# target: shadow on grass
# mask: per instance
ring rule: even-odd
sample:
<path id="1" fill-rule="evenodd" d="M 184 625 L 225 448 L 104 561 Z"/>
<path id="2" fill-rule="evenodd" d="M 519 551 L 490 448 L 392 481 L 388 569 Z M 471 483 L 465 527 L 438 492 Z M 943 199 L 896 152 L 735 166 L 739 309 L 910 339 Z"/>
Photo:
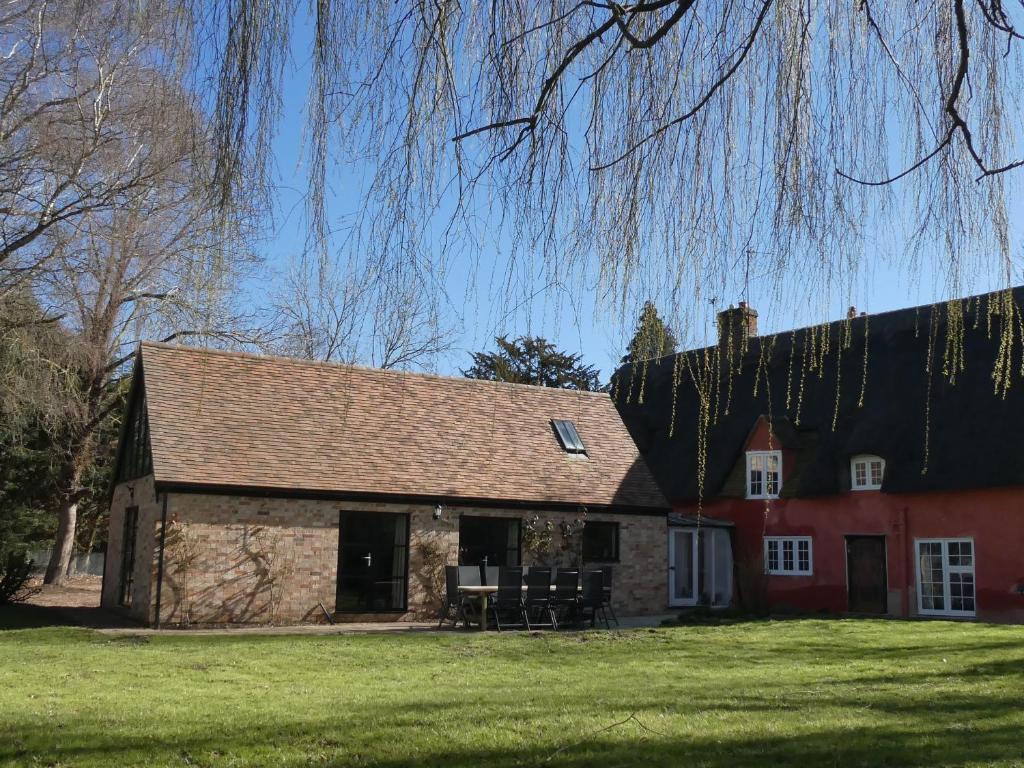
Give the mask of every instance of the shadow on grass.
<path id="1" fill-rule="evenodd" d="M 27 604 L 14 603 L 0 606 L 0 631 L 7 630 L 35 629 L 56 626 L 69 626 L 73 623 L 57 609 Z"/>
<path id="2" fill-rule="evenodd" d="M 536 713 L 511 710 L 497 722 L 486 723 L 476 719 L 474 732 L 465 729 L 474 714 L 457 705 L 365 708 L 352 717 L 253 723 L 237 730 L 206 729 L 180 738 L 161 738 L 139 733 L 128 738 L 107 736 L 99 723 L 79 724 L 60 733 L 59 747 L 37 750 L 33 736 L 0 726 L 0 734 L 8 736 L 0 750 L 0 761 L 114 765 L 177 762 L 187 765 L 345 766 L 358 764 L 390 768 L 409 766 L 559 766 L 577 768 L 596 766 L 706 766 L 710 768 L 760 768 L 764 766 L 906 766 L 915 768 L 989 764 L 1017 765 L 1024 754 L 1020 723 L 1002 720 L 1008 701 L 994 703 L 987 717 L 977 716 L 984 706 L 966 707 L 958 728 L 943 718 L 929 725 L 893 721 L 876 726 L 805 728 L 803 732 L 782 736 L 772 728 L 732 728 L 727 735 L 695 735 L 669 732 L 650 712 L 634 720 L 602 712 L 598 714 L 607 724 L 582 733 L 547 734 L 535 739 L 509 723 L 525 724 Z"/>
<path id="3" fill-rule="evenodd" d="M 51 627 L 81 627 L 90 628 L 137 627 L 141 625 L 127 618 L 99 607 L 87 607 L 43 606 L 24 603 L 15 603 L 0 606 L 0 631 L 11 630 L 39 629 Z"/>
<path id="4" fill-rule="evenodd" d="M 707 766 L 711 768 L 751 768 L 762 766 L 911 766 L 1022 765 L 1024 751 L 1024 632 L 985 628 L 965 638 L 908 625 L 894 637 L 881 624 L 808 622 L 791 627 L 751 626 L 744 631 L 695 628 L 649 631 L 501 637 L 450 634 L 417 636 L 154 638 L 131 655 L 112 652 L 56 677 L 42 691 L 36 682 L 21 687 L 0 717 L 0 764 L 267 766 L 345 765 L 404 766 Z M 91 710 L 83 702 L 99 690 L 108 697 Z M 132 673 L 111 679 L 112 664 Z M 94 639 L 99 654 L 114 641 Z M 61 648 L 79 660 L 79 646 Z M 22 710 L 30 695 L 44 699 Z"/>

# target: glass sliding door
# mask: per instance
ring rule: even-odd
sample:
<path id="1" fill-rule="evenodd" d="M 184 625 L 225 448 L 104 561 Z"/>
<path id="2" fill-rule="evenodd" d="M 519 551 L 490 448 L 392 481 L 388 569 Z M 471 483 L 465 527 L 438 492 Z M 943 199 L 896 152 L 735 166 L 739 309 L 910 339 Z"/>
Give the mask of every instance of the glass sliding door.
<path id="1" fill-rule="evenodd" d="M 407 606 L 408 557 L 409 524 L 408 515 L 384 513 L 342 511 L 339 525 L 339 558 L 336 603 L 336 612 L 403 612 Z"/>
<path id="2" fill-rule="evenodd" d="M 698 539 L 696 529 L 678 528 L 669 528 L 669 606 L 689 606 L 697 604 L 697 543 Z"/>
<path id="3" fill-rule="evenodd" d="M 685 607 L 699 604 L 714 607 L 725 607 L 731 604 L 733 589 L 733 562 L 730 532 L 722 528 L 675 527 L 669 529 L 669 605 Z"/>
<path id="4" fill-rule="evenodd" d="M 713 607 L 727 607 L 731 603 L 733 587 L 732 580 L 733 568 L 731 542 L 729 531 L 721 528 L 702 528 L 700 536 L 702 548 L 701 555 L 700 584 L 701 604 Z"/>

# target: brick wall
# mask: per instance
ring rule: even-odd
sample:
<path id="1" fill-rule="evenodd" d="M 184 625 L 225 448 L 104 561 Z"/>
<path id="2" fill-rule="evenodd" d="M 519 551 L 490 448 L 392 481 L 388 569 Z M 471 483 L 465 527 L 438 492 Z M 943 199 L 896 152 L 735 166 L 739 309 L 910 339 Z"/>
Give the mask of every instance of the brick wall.
<path id="1" fill-rule="evenodd" d="M 665 517 L 660 516 L 589 513 L 587 520 L 619 522 L 620 561 L 613 564 L 613 605 L 618 615 L 648 615 L 666 612 L 667 605 L 667 526 Z M 544 565 L 573 565 L 573 553 L 561 550 L 559 528 L 562 522 L 570 523 L 578 519 L 575 512 L 536 512 L 525 510 L 503 510 L 449 506 L 444 509 L 441 521 L 432 520 L 433 507 L 412 508 L 409 610 L 422 615 L 436 613 L 437 602 L 431 600 L 422 575 L 425 571 L 421 543 L 428 541 L 447 546 L 449 564 L 456 564 L 458 556 L 458 517 L 463 514 L 476 516 L 513 517 L 523 521 L 536 514 L 541 524 L 549 519 L 554 525 L 554 554 Z M 523 566 L 536 565 L 536 559 L 524 545 L 523 550 Z"/>
<path id="2" fill-rule="evenodd" d="M 334 611 L 339 541 L 339 512 L 343 510 L 409 514 L 410 530 L 408 612 L 386 618 L 421 618 L 435 616 L 443 588 L 443 564 L 458 562 L 458 519 L 460 515 L 512 517 L 525 521 L 534 511 L 445 506 L 441 520 L 433 520 L 434 506 L 422 505 L 188 494 L 168 495 L 168 525 L 161 604 L 162 623 L 170 624 L 323 622 L 322 602 L 328 611 Z M 614 565 L 614 604 L 619 615 L 655 614 L 667 610 L 666 522 L 664 517 L 591 513 L 587 519 L 616 521 L 620 526 L 620 562 Z M 137 581 L 133 612 L 141 618 L 155 619 L 156 546 L 161 507 L 152 492 L 152 479 L 134 482 L 140 507 L 140 538 L 146 540 L 137 557 Z M 121 484 L 114 492 L 104 605 L 116 605 L 124 508 L 129 484 Z M 555 553 L 549 564 L 569 564 L 572 555 L 560 550 L 559 523 L 576 520 L 576 513 L 536 512 L 541 522 L 551 519 L 555 528 Z M 532 554 L 523 547 L 523 565 L 535 564 Z M 346 615 L 341 618 L 384 618 L 377 614 L 361 617 Z"/>
<path id="3" fill-rule="evenodd" d="M 169 624 L 196 623 L 282 623 L 320 621 L 323 617 L 320 602 L 331 612 L 334 607 L 338 553 L 338 503 L 299 499 L 277 499 L 189 494 L 170 494 L 168 509 L 168 543 L 165 555 L 165 578 L 161 608 L 162 621 Z"/>

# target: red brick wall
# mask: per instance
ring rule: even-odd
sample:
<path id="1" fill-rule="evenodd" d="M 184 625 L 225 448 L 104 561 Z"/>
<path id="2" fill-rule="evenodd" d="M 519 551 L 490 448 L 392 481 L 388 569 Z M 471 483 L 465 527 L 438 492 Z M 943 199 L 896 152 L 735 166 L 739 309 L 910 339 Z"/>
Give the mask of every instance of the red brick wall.
<path id="1" fill-rule="evenodd" d="M 1024 596 L 1016 591 L 1024 582 L 1024 488 L 1010 488 L 959 492 L 918 494 L 885 494 L 878 491 L 855 491 L 831 497 L 769 500 L 715 499 L 704 503 L 703 514 L 733 521 L 737 525 L 734 538 L 737 562 L 749 569 L 763 568 L 763 536 L 805 535 L 813 537 L 813 576 L 766 576 L 769 602 L 776 607 L 790 607 L 805 611 L 845 612 L 847 608 L 847 585 L 845 535 L 885 535 L 887 548 L 888 603 L 890 615 L 916 616 L 917 604 L 914 540 L 922 538 L 970 538 L 974 539 L 977 618 L 986 621 L 1024 621 Z M 676 511 L 693 515 L 692 505 L 680 505 Z"/>

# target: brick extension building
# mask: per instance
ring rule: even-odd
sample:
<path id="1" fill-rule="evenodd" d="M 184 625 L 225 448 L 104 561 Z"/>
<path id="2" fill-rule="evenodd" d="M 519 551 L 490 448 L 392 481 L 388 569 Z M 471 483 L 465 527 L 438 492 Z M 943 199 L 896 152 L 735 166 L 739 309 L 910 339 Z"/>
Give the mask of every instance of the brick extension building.
<path id="1" fill-rule="evenodd" d="M 674 511 L 670 519 L 690 522 L 669 532 L 672 572 L 669 600 L 674 606 L 739 602 L 803 611 L 1024 621 L 1024 453 L 1018 447 L 1024 422 L 1021 317 L 1024 288 L 871 316 L 851 314 L 845 321 L 763 337 L 757 335 L 757 313 L 742 305 L 719 315 L 719 344 L 619 371 L 615 402 Z M 736 564 L 736 591 L 709 567 L 700 539 L 731 535 Z M 992 372 L 1006 350 L 1012 386 L 999 392 Z M 950 321 L 963 326 L 963 348 L 946 332 Z M 703 435 L 698 425 L 704 417 L 710 425 Z"/>
<path id="2" fill-rule="evenodd" d="M 402 618 L 435 614 L 443 584 L 438 582 L 445 563 L 532 564 L 539 557 L 558 565 L 581 558 L 588 564 L 614 563 L 614 602 L 620 615 L 659 613 L 666 607 L 668 573 L 664 555 L 667 505 L 606 393 L 585 393 L 143 343 L 138 356 L 113 489 L 102 602 L 155 624 L 320 621 L 326 611 L 340 618 Z M 539 528 L 552 521 L 551 548 L 531 547 L 526 529 L 536 515 Z"/>

